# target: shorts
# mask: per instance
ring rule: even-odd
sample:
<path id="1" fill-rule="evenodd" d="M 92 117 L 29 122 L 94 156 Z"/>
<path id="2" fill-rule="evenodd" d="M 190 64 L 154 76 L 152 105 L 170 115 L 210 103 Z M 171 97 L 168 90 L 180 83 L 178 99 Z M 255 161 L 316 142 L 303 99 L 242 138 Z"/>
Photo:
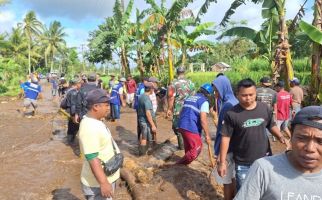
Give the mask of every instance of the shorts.
<path id="1" fill-rule="evenodd" d="M 128 92 L 126 101 L 129 105 L 130 104 L 134 102 L 134 99 L 135 93 L 131 93 L 130 95 Z"/>
<path id="2" fill-rule="evenodd" d="M 37 104 L 37 100 L 26 98 L 25 98 L 23 103 L 24 107 L 29 108 L 30 106 L 31 104 L 32 106 L 35 110 L 38 106 Z"/>
<path id="3" fill-rule="evenodd" d="M 250 165 L 241 165 L 235 164 L 236 178 L 236 185 L 237 193 L 238 191 L 244 183 L 245 181 L 250 168 Z"/>
<path id="4" fill-rule="evenodd" d="M 231 184 L 233 179 L 236 177 L 235 164 L 234 160 L 233 159 L 233 153 L 228 153 L 226 159 L 228 165 L 227 166 L 227 171 L 226 176 L 222 177 L 218 174 L 217 170 L 216 168 L 213 172 L 213 174 L 215 178 L 217 183 L 220 184 Z"/>
<path id="5" fill-rule="evenodd" d="M 277 125 L 277 127 L 281 130 L 279 131 L 284 131 L 287 127 L 288 129 L 289 120 L 278 120 L 276 121 Z"/>
<path id="6" fill-rule="evenodd" d="M 82 187 L 82 190 L 86 200 L 112 200 L 112 198 L 105 198 L 101 196 L 101 192 L 99 187 L 90 187 L 85 185 L 81 183 Z M 112 185 L 113 191 L 115 191 L 116 183 L 117 182 L 113 182 Z"/>
<path id="7" fill-rule="evenodd" d="M 147 123 L 143 122 L 139 122 L 140 132 L 141 137 L 142 135 L 142 139 L 150 141 L 154 140 L 152 138 L 152 136 L 151 129 L 149 125 Z"/>

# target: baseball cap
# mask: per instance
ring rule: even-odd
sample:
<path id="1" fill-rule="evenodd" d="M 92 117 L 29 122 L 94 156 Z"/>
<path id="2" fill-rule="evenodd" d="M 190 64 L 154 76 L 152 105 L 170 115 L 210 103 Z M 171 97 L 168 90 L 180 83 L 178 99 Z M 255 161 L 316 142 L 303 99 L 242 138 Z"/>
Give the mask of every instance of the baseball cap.
<path id="1" fill-rule="evenodd" d="M 123 77 L 118 80 L 121 82 L 126 82 L 126 79 Z"/>
<path id="2" fill-rule="evenodd" d="M 285 86 L 285 82 L 281 80 L 277 82 L 279 83 L 276 84 L 276 86 L 280 87 L 284 87 Z"/>
<path id="3" fill-rule="evenodd" d="M 269 77 L 262 77 L 260 80 L 260 81 L 263 85 L 270 86 L 271 85 L 271 81 Z"/>
<path id="4" fill-rule="evenodd" d="M 299 84 L 300 82 L 298 78 L 294 77 L 291 81 L 292 83 Z"/>
<path id="5" fill-rule="evenodd" d="M 88 77 L 88 81 L 95 81 L 96 79 L 96 73 L 90 73 Z"/>
<path id="6" fill-rule="evenodd" d="M 114 74 L 110 74 L 111 77 L 115 77 L 115 75 Z"/>
<path id="7" fill-rule="evenodd" d="M 150 82 L 161 82 L 155 77 L 151 77 L 147 80 Z"/>
<path id="8" fill-rule="evenodd" d="M 181 66 L 177 68 L 176 72 L 179 73 L 184 73 L 185 72 L 185 68 L 182 66 Z"/>
<path id="9" fill-rule="evenodd" d="M 151 82 L 147 82 L 145 83 L 144 84 L 145 89 L 146 88 L 155 89 L 154 84 Z"/>
<path id="10" fill-rule="evenodd" d="M 291 124 L 292 126 L 292 128 L 293 130 L 296 124 L 300 124 L 308 126 L 322 130 L 322 123 L 320 123 L 314 120 L 322 120 L 322 107 L 320 106 L 307 106 L 309 107 L 305 107 L 298 112 L 295 116 Z"/>
<path id="11" fill-rule="evenodd" d="M 106 91 L 102 89 L 95 89 L 91 91 L 87 94 L 86 98 L 87 104 L 87 105 L 91 105 L 99 103 L 105 103 L 110 101 L 110 99 Z"/>

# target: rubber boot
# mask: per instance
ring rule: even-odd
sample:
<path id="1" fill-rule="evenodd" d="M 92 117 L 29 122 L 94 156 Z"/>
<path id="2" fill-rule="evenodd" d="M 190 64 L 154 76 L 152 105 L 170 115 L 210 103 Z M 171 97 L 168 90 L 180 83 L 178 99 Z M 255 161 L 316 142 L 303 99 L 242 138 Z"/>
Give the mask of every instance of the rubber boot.
<path id="1" fill-rule="evenodd" d="M 146 155 L 148 149 L 148 145 L 139 145 L 139 156 L 143 156 Z"/>
<path id="2" fill-rule="evenodd" d="M 183 150 L 184 148 L 183 138 L 181 134 L 179 133 L 177 133 L 178 147 L 179 150 Z"/>
<path id="3" fill-rule="evenodd" d="M 68 144 L 72 144 L 74 140 L 74 136 L 69 134 L 67 136 L 67 140 Z"/>

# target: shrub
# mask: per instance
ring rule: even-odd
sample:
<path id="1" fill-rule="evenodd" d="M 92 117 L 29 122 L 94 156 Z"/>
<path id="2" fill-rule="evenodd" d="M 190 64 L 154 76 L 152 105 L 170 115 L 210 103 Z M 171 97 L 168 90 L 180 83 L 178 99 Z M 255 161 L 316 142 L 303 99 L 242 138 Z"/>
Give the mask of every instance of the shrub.
<path id="1" fill-rule="evenodd" d="M 0 94 L 6 93 L 8 90 L 8 88 L 6 86 L 2 85 L 0 85 Z"/>

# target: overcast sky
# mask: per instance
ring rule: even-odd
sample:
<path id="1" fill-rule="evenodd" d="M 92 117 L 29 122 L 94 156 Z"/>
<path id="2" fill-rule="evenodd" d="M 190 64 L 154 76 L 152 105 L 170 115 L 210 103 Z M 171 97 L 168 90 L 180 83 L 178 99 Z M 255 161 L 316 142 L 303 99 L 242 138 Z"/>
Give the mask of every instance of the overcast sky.
<path id="1" fill-rule="evenodd" d="M 60 21 L 64 27 L 68 35 L 66 38 L 67 43 L 69 47 L 73 46 L 78 47 L 82 44 L 86 43 L 89 31 L 96 29 L 97 25 L 101 24 L 104 20 L 104 18 L 111 16 L 115 0 L 11 0 L 11 3 L 0 8 L 0 32 L 8 31 L 19 22 L 21 22 L 27 12 L 31 10 L 35 11 L 38 19 L 48 25 L 51 21 L 56 20 Z M 232 18 L 233 21 L 247 20 L 250 27 L 257 29 L 259 29 L 261 22 L 262 24 L 261 13 L 261 6 L 250 3 L 239 7 Z M 202 21 L 205 22 L 211 21 L 218 25 L 233 0 L 218 0 L 218 4 L 212 3 L 208 10 L 208 13 L 203 16 Z M 287 0 L 287 16 L 286 14 L 287 19 L 293 18 L 299 9 L 304 0 Z M 313 0 L 309 0 L 306 7 L 307 8 L 304 20 L 311 22 L 313 13 L 312 8 L 313 4 Z M 144 0 L 134 0 L 134 8 L 141 10 L 149 7 Z M 204 1 L 200 0 L 195 0 L 194 3 L 188 5 L 190 9 L 197 13 Z M 170 7 L 173 0 L 167 0 L 167 6 Z M 134 22 L 135 9 L 133 9 L 132 17 Z M 155 1 L 160 5 L 160 0 Z M 127 6 L 128 0 L 124 0 Z"/>

